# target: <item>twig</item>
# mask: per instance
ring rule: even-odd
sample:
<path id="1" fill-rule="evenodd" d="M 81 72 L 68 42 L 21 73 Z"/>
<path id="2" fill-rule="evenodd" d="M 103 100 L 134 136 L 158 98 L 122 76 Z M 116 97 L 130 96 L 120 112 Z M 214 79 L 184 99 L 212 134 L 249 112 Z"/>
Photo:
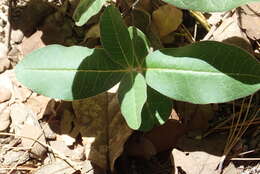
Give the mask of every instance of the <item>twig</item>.
<path id="1" fill-rule="evenodd" d="M 218 125 L 211 129 L 203 135 L 203 139 L 204 138 L 213 132 L 217 129 L 221 127 L 231 120 L 235 118 L 238 114 L 239 113 L 234 113 L 236 114 L 232 114 L 232 116 L 220 123 Z"/>
<path id="2" fill-rule="evenodd" d="M 79 170 L 79 167 L 74 164 L 74 162 L 73 162 L 68 158 L 62 154 L 58 151 L 54 149 L 49 145 L 33 138 L 24 136 L 17 135 L 10 133 L 4 133 L 0 132 L 0 135 L 4 135 L 17 137 L 24 138 L 35 141 L 36 142 L 48 149 L 48 150 L 53 152 L 55 154 L 60 158 L 69 164 L 75 171 Z"/>
<path id="3" fill-rule="evenodd" d="M 13 0 L 8 0 L 8 7 L 7 5 L 8 11 L 8 18 L 6 22 L 7 22 L 6 25 L 6 34 L 7 34 L 6 36 L 5 45 L 8 50 L 9 51 L 11 47 L 10 43 L 11 37 L 11 31 L 12 33 L 11 24 L 12 8 Z"/>
<path id="4" fill-rule="evenodd" d="M 16 170 L 24 170 L 31 171 L 36 170 L 36 168 L 28 167 L 16 167 L 15 171 Z M 0 171 L 3 170 L 9 170 L 12 168 L 10 167 L 0 167 Z"/>
<path id="5" fill-rule="evenodd" d="M 252 153 L 256 152 L 260 150 L 260 148 L 252 150 L 244 152 L 243 152 L 237 155 L 240 156 Z"/>
<path id="6" fill-rule="evenodd" d="M 186 27 L 185 25 L 181 24 L 180 31 L 181 29 L 181 33 L 182 32 L 186 35 L 184 35 L 187 40 L 191 43 L 194 43 L 195 41 L 195 40 L 192 35 Z"/>
<path id="7" fill-rule="evenodd" d="M 246 161 L 260 161 L 260 158 L 232 158 L 229 160 L 234 161 L 240 160 L 243 161 L 241 160 Z"/>
<path id="8" fill-rule="evenodd" d="M 211 28 L 209 24 L 204 16 L 201 12 L 193 11 L 194 10 L 189 10 L 189 12 L 190 12 L 192 16 L 194 16 L 197 21 L 208 31 L 210 31 L 210 27 Z"/>
<path id="9" fill-rule="evenodd" d="M 248 122 L 242 123 L 236 125 L 239 126 L 239 127 L 248 125 L 250 123 L 250 125 L 253 125 L 260 124 L 260 121 L 255 121 L 251 123 L 250 122 L 251 121 L 246 121 Z M 227 129 L 234 128 L 234 126 L 230 125 L 232 126 L 227 126 L 216 128 L 212 128 L 215 130 Z"/>
<path id="10" fill-rule="evenodd" d="M 250 118 L 249 122 L 243 127 L 242 125 L 238 130 L 238 125 L 240 122 L 240 121 L 242 114 L 243 106 L 245 102 L 245 99 L 243 99 L 242 105 L 240 110 L 239 117 L 237 121 L 234 130 L 233 128 L 234 118 L 233 116 L 232 124 L 232 128 L 230 129 L 230 133 L 228 138 L 227 141 L 222 158 L 221 159 L 217 168 L 218 172 L 221 173 L 222 173 L 223 167 L 224 162 L 226 157 L 229 153 L 231 150 L 242 136 L 254 120 L 258 114 L 258 113 L 260 110 L 260 109 L 257 110 L 255 114 L 253 114 L 252 118 Z M 245 124 L 247 118 L 248 118 L 250 106 L 252 101 L 253 96 L 252 94 L 249 100 L 249 104 L 246 111 L 244 118 L 242 121 L 242 124 Z M 235 109 L 233 104 L 233 112 L 235 112 Z"/>

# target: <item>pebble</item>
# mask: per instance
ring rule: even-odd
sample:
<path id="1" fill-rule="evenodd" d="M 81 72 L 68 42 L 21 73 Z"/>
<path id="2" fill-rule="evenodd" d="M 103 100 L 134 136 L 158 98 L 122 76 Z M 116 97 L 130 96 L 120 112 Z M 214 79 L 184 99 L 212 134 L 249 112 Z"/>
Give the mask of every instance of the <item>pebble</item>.
<path id="1" fill-rule="evenodd" d="M 4 45 L 6 44 L 0 43 L 0 59 L 3 58 L 5 58 L 7 56 L 8 50 L 8 48 Z"/>
<path id="2" fill-rule="evenodd" d="M 0 19 L 0 27 L 5 27 L 6 23 L 3 19 Z"/>
<path id="3" fill-rule="evenodd" d="M 24 37 L 24 35 L 22 31 L 20 30 L 13 30 L 11 34 L 11 40 L 15 43 L 21 43 Z"/>
<path id="4" fill-rule="evenodd" d="M 1 73 L 10 68 L 11 64 L 10 60 L 7 58 L 0 58 L 0 73 Z"/>
<path id="5" fill-rule="evenodd" d="M 3 131 L 4 131 L 9 127 L 10 123 L 10 111 L 9 109 L 5 109 L 5 110 L 0 111 L 0 116 L 1 114 L 0 121 L 0 132 Z"/>
<path id="6" fill-rule="evenodd" d="M 0 103 L 2 103 L 9 100 L 11 98 L 12 94 L 12 88 L 13 86 L 11 81 L 9 77 L 4 73 L 5 74 L 0 74 Z"/>
<path id="7" fill-rule="evenodd" d="M 0 86 L 0 103 L 2 103 L 11 99 L 12 93 L 10 89 Z"/>

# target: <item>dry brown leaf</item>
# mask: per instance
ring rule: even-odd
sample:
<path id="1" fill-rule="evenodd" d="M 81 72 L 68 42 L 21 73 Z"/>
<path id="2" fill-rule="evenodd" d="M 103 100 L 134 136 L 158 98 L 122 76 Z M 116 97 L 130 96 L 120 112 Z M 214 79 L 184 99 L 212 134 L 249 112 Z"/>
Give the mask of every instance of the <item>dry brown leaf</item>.
<path id="1" fill-rule="evenodd" d="M 38 169 L 33 173 L 36 174 L 48 174 L 46 173 L 51 174 L 73 174 L 75 171 L 69 164 L 64 161 L 60 160 L 57 160 L 49 164 L 43 166 Z M 91 164 L 89 167 L 90 171 L 91 169 Z M 82 164 L 78 164 L 79 167 Z M 90 173 L 88 174 L 92 174 L 94 173 Z"/>
<path id="2" fill-rule="evenodd" d="M 173 153 L 176 169 L 177 171 L 182 169 L 183 170 L 188 174 L 214 174 L 217 167 L 220 161 L 225 144 L 225 141 L 224 141 L 227 137 L 227 135 L 220 134 L 218 135 L 211 136 L 201 140 L 197 140 L 185 137 L 181 139 L 178 145 L 182 150 L 182 151 L 175 149 L 174 149 L 172 153 Z"/>
<path id="3" fill-rule="evenodd" d="M 96 25 L 91 26 L 91 28 L 86 32 L 84 40 L 86 41 L 88 39 L 93 38 L 91 39 L 100 38 L 100 29 L 99 24 L 94 24 Z"/>
<path id="4" fill-rule="evenodd" d="M 241 29 L 239 26 L 239 17 L 235 12 L 232 17 L 226 18 L 223 22 L 217 29 L 213 34 L 213 40 L 214 40 L 231 44 L 241 47 L 250 52 L 252 52 L 252 48 L 251 47 L 250 42 L 246 35 Z"/>
<path id="5" fill-rule="evenodd" d="M 11 109 L 7 108 L 8 104 L 7 102 L 5 103 L 1 103 L 0 106 L 0 132 L 5 130 L 9 127 L 10 123 L 10 110 Z"/>
<path id="6" fill-rule="evenodd" d="M 176 103 L 175 101 L 175 108 L 178 115 L 181 119 L 187 125 L 189 130 L 202 130 L 202 131 L 207 129 L 209 125 L 208 126 L 208 122 L 214 115 L 213 108 L 210 104 L 206 105 L 197 105 L 189 103 L 181 102 L 177 101 Z"/>
<path id="7" fill-rule="evenodd" d="M 241 7 L 240 14 L 240 18 L 241 26 L 245 31 L 248 36 L 249 37 L 253 40 L 259 40 L 260 38 L 260 14 L 260 2 L 255 2 L 248 4 Z"/>
<path id="8" fill-rule="evenodd" d="M 48 97 L 35 95 L 36 96 L 31 96 L 26 102 L 25 104 L 33 110 L 33 111 L 37 116 L 38 120 L 43 118 L 44 114 L 48 115 L 49 114 L 53 114 L 55 105 L 55 101 L 52 99 Z"/>
<path id="9" fill-rule="evenodd" d="M 26 124 L 24 124 L 21 129 L 20 135 L 23 136 L 28 137 L 33 139 L 23 138 L 21 138 L 22 142 L 21 142 L 23 147 L 27 148 L 31 148 L 30 152 L 37 157 L 43 157 L 44 153 L 48 150 L 45 147 L 40 144 L 34 141 L 37 140 L 43 143 L 46 143 L 45 138 L 43 132 L 41 128 L 37 126 Z"/>
<path id="10" fill-rule="evenodd" d="M 109 168 L 113 170 L 115 161 L 120 155 L 122 153 L 124 144 L 133 131 L 126 125 L 125 121 L 121 115 L 119 109 L 117 98 L 115 94 L 107 93 L 103 93 L 96 96 L 82 100 L 73 101 L 73 107 L 76 117 L 75 122 L 75 128 L 77 128 L 83 138 L 84 141 L 86 157 L 92 162 L 104 169 L 108 169 Z"/>
<path id="11" fill-rule="evenodd" d="M 167 4 L 160 7 L 158 9 L 154 11 L 152 15 L 152 19 L 156 26 L 159 32 L 161 38 L 176 30 L 182 22 L 182 17 L 183 15 L 181 10 L 171 5 Z"/>

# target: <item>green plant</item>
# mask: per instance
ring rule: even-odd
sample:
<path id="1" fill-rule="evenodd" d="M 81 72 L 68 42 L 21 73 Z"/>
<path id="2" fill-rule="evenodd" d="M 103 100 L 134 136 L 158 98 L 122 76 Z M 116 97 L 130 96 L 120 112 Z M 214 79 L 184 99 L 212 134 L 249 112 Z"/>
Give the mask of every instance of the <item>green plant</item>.
<path id="1" fill-rule="evenodd" d="M 213 41 L 205 41 L 196 43 L 180 48 L 167 48 L 154 51 L 151 51 L 148 39 L 145 34 L 135 27 L 126 27 L 119 11 L 112 5 L 105 8 L 100 20 L 100 27 L 102 48 L 94 49 L 78 46 L 67 47 L 59 45 L 52 45 L 39 49 L 28 55 L 16 66 L 16 74 L 19 81 L 36 92 L 51 97 L 66 100 L 74 100 L 94 96 L 109 89 L 120 82 L 118 93 L 118 98 L 120 103 L 121 111 L 127 123 L 131 128 L 145 131 L 149 130 L 155 125 L 163 124 L 168 118 L 171 112 L 172 104 L 170 98 L 178 100 L 200 104 L 225 102 L 249 95 L 260 89 L 260 64 L 248 53 L 237 47 Z M 220 2 L 214 4 L 213 1 L 199 0 L 189 4 L 183 2 L 191 2 L 187 0 L 167 0 L 165 1 L 181 7 L 205 11 L 210 11 L 225 10 L 250 1 L 248 0 L 226 0 L 222 0 L 224 8 L 219 6 Z M 99 11 L 105 2 L 104 0 L 82 0 L 75 11 L 74 18 L 78 25 L 83 25 L 93 15 Z"/>

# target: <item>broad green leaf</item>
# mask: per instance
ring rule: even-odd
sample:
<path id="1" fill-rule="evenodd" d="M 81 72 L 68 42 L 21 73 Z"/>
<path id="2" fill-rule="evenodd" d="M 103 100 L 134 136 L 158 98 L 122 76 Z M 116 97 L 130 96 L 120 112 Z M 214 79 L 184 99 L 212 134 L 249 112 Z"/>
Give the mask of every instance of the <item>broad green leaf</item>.
<path id="1" fill-rule="evenodd" d="M 136 63 L 134 64 L 141 66 L 143 63 L 145 59 L 148 54 L 149 50 L 149 45 L 148 40 L 143 32 L 138 29 L 134 27 L 129 27 L 128 30 L 133 43 L 134 49 L 134 53 L 136 61 Z"/>
<path id="2" fill-rule="evenodd" d="M 149 86 L 163 94 L 174 99 L 199 104 L 225 102 L 249 95 L 260 89 L 260 63 L 255 60 L 252 56 L 243 50 L 237 47 L 213 41 L 206 41 L 175 49 L 166 49 L 158 50 L 148 55 L 146 62 L 147 69 L 146 74 L 146 80 Z"/>
<path id="3" fill-rule="evenodd" d="M 168 119 L 171 113 L 172 109 L 172 100 L 167 97 L 161 94 L 149 87 L 147 87 L 147 100 L 142 110 L 142 123 L 140 128 L 139 129 L 139 130 L 144 131 L 148 131 L 152 129 L 155 125 L 161 125 L 165 123 Z"/>
<path id="4" fill-rule="evenodd" d="M 190 9 L 205 12 L 216 12 L 227 11 L 231 9 L 235 8 L 247 3 L 252 2 L 256 2 L 260 1 L 260 0 L 164 0 L 164 1 L 177 7 L 185 9 Z"/>
<path id="5" fill-rule="evenodd" d="M 118 91 L 118 97 L 122 114 L 126 121 L 129 127 L 133 129 L 139 129 L 142 123 L 142 120 L 141 115 L 142 109 L 146 101 L 147 97 L 147 88 L 145 80 L 143 75 L 142 74 L 133 72 L 134 73 L 127 73 L 123 78 L 120 84 Z"/>
<path id="6" fill-rule="evenodd" d="M 65 100 L 69 100 L 80 99 L 93 96 L 109 89 L 121 80 L 124 70 L 110 60 L 103 49 L 91 49 L 78 46 L 66 47 L 59 45 L 51 45 L 40 49 L 36 50 L 24 58 L 16 67 L 16 75 L 19 81 L 27 87 L 38 93 L 54 98 L 57 98 Z"/>
<path id="7" fill-rule="evenodd" d="M 77 22 L 76 23 L 77 26 L 81 26 L 85 24 L 90 18 L 98 13 L 101 9 L 104 4 L 105 4 L 106 0 L 81 0 L 76 9 L 73 15 L 73 19 Z"/>
<path id="8" fill-rule="evenodd" d="M 100 23 L 100 29 L 102 46 L 103 46 L 110 57 L 113 61 L 121 65 L 126 67 L 130 67 L 133 66 L 134 62 L 134 52 L 132 42 L 128 31 L 126 26 L 125 25 L 120 13 L 116 7 L 112 6 L 108 6 L 105 10 L 101 18 Z"/>

